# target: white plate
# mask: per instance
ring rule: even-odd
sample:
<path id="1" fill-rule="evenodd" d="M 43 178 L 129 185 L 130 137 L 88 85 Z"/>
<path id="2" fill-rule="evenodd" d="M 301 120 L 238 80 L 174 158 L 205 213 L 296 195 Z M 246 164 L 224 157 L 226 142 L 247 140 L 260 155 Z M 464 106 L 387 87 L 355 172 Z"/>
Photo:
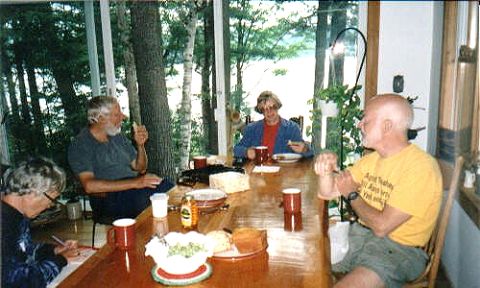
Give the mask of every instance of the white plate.
<path id="1" fill-rule="evenodd" d="M 294 153 L 283 153 L 279 154 L 274 154 L 272 157 L 272 159 L 279 163 L 293 163 L 299 161 L 302 157 L 302 155 Z"/>
<path id="2" fill-rule="evenodd" d="M 227 197 L 226 193 L 218 189 L 197 189 L 199 190 L 194 190 L 186 193 L 186 195 L 192 195 L 196 201 L 209 201 L 222 199 Z"/>

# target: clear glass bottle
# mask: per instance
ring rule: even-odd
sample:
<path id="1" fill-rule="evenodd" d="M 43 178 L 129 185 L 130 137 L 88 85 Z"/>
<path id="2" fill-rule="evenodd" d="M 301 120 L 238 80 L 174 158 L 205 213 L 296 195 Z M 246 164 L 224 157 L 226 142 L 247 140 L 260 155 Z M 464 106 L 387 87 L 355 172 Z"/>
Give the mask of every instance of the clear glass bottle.
<path id="1" fill-rule="evenodd" d="M 181 221 L 183 228 L 190 230 L 195 229 L 197 228 L 198 220 L 198 208 L 195 200 L 193 196 L 191 195 L 187 195 L 182 198 L 182 201 L 180 213 L 181 217 Z"/>

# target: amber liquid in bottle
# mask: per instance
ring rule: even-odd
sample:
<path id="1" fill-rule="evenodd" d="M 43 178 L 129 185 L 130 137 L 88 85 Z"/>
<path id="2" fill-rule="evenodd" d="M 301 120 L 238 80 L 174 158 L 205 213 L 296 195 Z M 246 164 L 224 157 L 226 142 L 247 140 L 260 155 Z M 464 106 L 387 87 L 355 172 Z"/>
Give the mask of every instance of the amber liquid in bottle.
<path id="1" fill-rule="evenodd" d="M 192 195 L 188 195 L 184 197 L 183 196 L 182 202 L 180 214 L 181 214 L 181 222 L 184 229 L 190 230 L 195 229 L 197 228 L 198 220 L 198 208 L 194 199 Z"/>

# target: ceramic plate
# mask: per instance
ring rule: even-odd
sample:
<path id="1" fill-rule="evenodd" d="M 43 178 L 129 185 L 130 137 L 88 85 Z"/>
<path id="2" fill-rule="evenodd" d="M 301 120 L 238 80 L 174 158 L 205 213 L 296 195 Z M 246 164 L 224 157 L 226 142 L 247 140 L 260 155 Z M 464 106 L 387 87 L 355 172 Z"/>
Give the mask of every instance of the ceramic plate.
<path id="1" fill-rule="evenodd" d="M 209 277 L 212 272 L 212 268 L 210 264 L 206 263 L 199 268 L 195 271 L 189 274 L 179 275 L 169 274 L 160 268 L 156 266 L 152 268 L 151 275 L 155 281 L 168 286 L 181 286 L 190 285 L 201 281 Z"/>
<path id="2" fill-rule="evenodd" d="M 294 153 L 283 153 L 279 154 L 274 154 L 272 157 L 273 160 L 279 163 L 293 163 L 299 161 L 302 157 L 302 155 Z"/>
<path id="3" fill-rule="evenodd" d="M 213 254 L 213 258 L 219 260 L 231 260 L 229 261 L 244 260 L 249 259 L 263 252 L 268 248 L 264 247 L 256 251 L 251 252 L 247 253 L 240 253 L 235 246 L 236 245 L 232 245 L 232 249 L 225 251 Z"/>
<path id="4" fill-rule="evenodd" d="M 218 189 L 200 189 L 198 190 L 194 190 L 186 193 L 186 195 L 192 195 L 196 201 L 198 208 L 202 210 L 204 209 L 208 209 L 220 206 L 224 203 L 227 197 L 226 193 Z"/>

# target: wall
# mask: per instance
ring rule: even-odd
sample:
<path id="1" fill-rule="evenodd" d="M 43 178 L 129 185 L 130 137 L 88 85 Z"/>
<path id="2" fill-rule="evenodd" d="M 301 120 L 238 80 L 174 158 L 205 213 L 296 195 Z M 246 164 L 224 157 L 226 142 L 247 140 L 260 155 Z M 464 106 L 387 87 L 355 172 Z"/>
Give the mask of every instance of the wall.
<path id="1" fill-rule="evenodd" d="M 442 2 L 381 2 L 380 21 L 378 83 L 378 93 L 393 92 L 392 84 L 394 75 L 404 75 L 404 96 L 419 96 L 418 100 L 413 105 L 426 110 L 415 109 L 415 121 L 413 127 L 426 126 L 427 130 L 421 131 L 414 142 L 424 149 L 434 155 L 437 139 L 438 108 L 440 87 L 443 6 Z M 452 283 L 453 287 L 469 288 L 480 287 L 480 277 L 478 277 L 478 270 L 480 266 L 480 231 L 456 201 L 453 207 L 442 256 L 442 263 L 447 275 Z"/>
<path id="2" fill-rule="evenodd" d="M 442 264 L 448 277 L 452 283 L 453 287 L 464 288 L 476 288 L 480 287 L 480 278 L 478 274 L 480 266 L 480 231 L 465 213 L 458 203 L 454 202 L 446 237 L 442 257 Z"/>
<path id="3" fill-rule="evenodd" d="M 398 75 L 404 75 L 404 90 L 401 94 L 405 96 L 419 96 L 419 99 L 414 102 L 415 112 L 414 128 L 426 126 L 426 130 L 421 131 L 413 142 L 434 155 L 435 149 L 437 124 L 436 115 L 438 115 L 438 103 L 440 87 L 440 67 L 442 38 L 441 33 L 443 10 L 443 4 L 438 2 L 382 2 L 380 9 L 379 50 L 378 79 L 378 94 L 393 92 L 393 76 Z"/>

